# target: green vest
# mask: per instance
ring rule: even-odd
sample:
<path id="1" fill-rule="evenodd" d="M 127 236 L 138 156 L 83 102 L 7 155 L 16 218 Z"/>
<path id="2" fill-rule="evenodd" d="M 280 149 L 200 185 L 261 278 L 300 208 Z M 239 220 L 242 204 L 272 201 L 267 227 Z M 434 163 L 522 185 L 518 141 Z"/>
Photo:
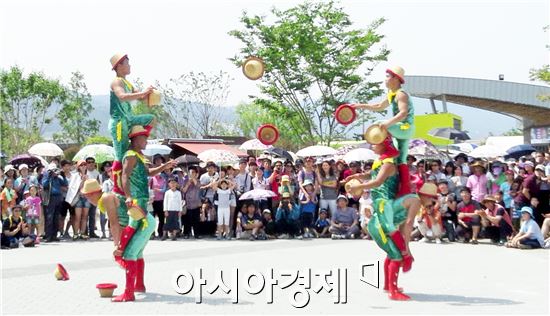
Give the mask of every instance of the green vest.
<path id="1" fill-rule="evenodd" d="M 132 115 L 132 110 L 130 102 L 126 101 L 121 101 L 112 90 L 110 93 L 110 115 L 112 119 L 117 120 L 128 117 Z M 124 89 L 126 93 L 130 93 L 133 91 L 133 87 L 126 79 L 120 78 L 124 84 Z"/>
<path id="2" fill-rule="evenodd" d="M 378 187 L 371 188 L 371 197 L 373 201 L 380 199 L 392 200 L 395 199 L 398 187 L 399 182 L 398 173 L 392 175 L 385 180 L 383 184 Z M 389 162 L 394 163 L 393 158 L 387 158 L 382 161 L 378 160 L 374 162 L 371 174 L 372 179 L 376 178 L 383 164 Z"/>
<path id="3" fill-rule="evenodd" d="M 411 98 L 409 95 L 408 102 L 408 113 L 406 117 L 402 122 L 404 123 L 408 123 L 411 125 L 415 124 L 414 123 L 414 110 Z M 398 104 L 396 99 L 398 98 L 394 97 L 393 97 L 391 101 L 392 112 L 395 117 L 399 111 Z M 401 92 L 406 93 L 406 92 L 402 90 L 398 90 Z"/>
<path id="4" fill-rule="evenodd" d="M 145 163 L 146 163 L 146 159 L 142 154 L 132 150 L 128 150 L 123 157 L 123 161 L 128 157 L 137 157 L 137 162 L 130 176 L 130 189 L 131 195 L 133 199 L 149 199 L 148 173 Z"/>

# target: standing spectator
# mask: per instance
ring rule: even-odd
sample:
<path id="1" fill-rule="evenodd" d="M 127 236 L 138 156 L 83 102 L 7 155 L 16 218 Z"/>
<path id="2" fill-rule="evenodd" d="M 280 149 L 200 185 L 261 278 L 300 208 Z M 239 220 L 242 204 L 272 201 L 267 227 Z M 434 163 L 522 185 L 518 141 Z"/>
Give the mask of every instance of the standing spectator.
<path id="1" fill-rule="evenodd" d="M 87 179 L 87 175 L 86 171 L 87 167 L 85 161 L 82 160 L 77 162 L 77 172 L 73 173 L 68 183 L 68 190 L 65 199 L 65 201 L 75 209 L 75 218 L 73 228 L 73 240 L 82 239 L 86 240 L 90 237 L 86 234 L 86 230 L 88 219 L 88 214 L 91 203 L 87 200 L 85 196 L 81 195 L 80 191 L 84 183 Z"/>
<path id="2" fill-rule="evenodd" d="M 105 193 L 110 193 L 113 191 L 114 185 L 112 178 L 112 171 L 110 167 L 108 167 L 105 172 L 104 175 L 102 186 L 102 192 Z M 101 211 L 100 212 L 100 226 L 102 234 L 101 239 L 106 239 L 106 232 L 105 227 L 107 223 L 107 218 L 105 212 Z"/>
<path id="3" fill-rule="evenodd" d="M 195 165 L 188 168 L 189 175 L 189 179 L 183 187 L 182 190 L 186 206 L 186 213 L 182 216 L 183 230 L 183 235 L 184 239 L 188 239 L 192 234 L 195 238 L 199 238 L 199 228 L 201 203 L 200 194 L 200 184 L 198 178 L 198 169 Z"/>
<path id="4" fill-rule="evenodd" d="M 473 200 L 480 202 L 484 199 L 488 192 L 488 182 L 486 174 L 486 169 L 484 165 L 483 165 L 481 161 L 477 161 L 470 167 L 473 169 L 473 173 L 468 178 L 466 186 L 470 189 Z"/>
<path id="5" fill-rule="evenodd" d="M 462 169 L 462 174 L 466 176 L 469 176 L 470 174 L 470 170 L 471 170 L 467 163 L 468 162 L 468 158 L 466 154 L 462 153 L 457 154 L 454 159 L 455 161 L 456 167 Z"/>
<path id="6" fill-rule="evenodd" d="M 309 179 L 314 185 L 315 188 L 317 185 L 316 173 L 314 167 L 314 163 L 315 161 L 313 157 L 307 157 L 305 160 L 305 164 L 303 168 L 298 173 L 298 181 L 300 189 L 300 193 L 305 193 L 304 183 L 306 179 Z"/>
<path id="7" fill-rule="evenodd" d="M 247 164 L 248 160 L 246 158 L 242 158 L 239 163 L 239 171 L 235 177 L 236 187 L 237 205 L 237 209 L 241 209 L 242 205 L 251 202 L 250 200 L 242 201 L 239 199 L 242 194 L 251 190 L 252 190 L 252 177 L 248 171 L 247 173 Z"/>
<path id="8" fill-rule="evenodd" d="M 17 172 L 13 165 L 9 164 L 5 166 L 4 171 L 4 183 L 7 179 L 11 179 L 12 181 L 12 186 L 13 184 L 17 178 Z"/>
<path id="9" fill-rule="evenodd" d="M 47 206 L 45 217 L 46 217 L 45 222 L 46 242 L 60 241 L 57 236 L 59 209 L 63 200 L 62 193 L 62 186 L 68 186 L 67 181 L 60 175 L 60 171 L 54 164 L 50 164 L 45 175 L 42 179 L 42 186 L 47 192 L 49 202 Z"/>
<path id="10" fill-rule="evenodd" d="M 455 192 L 455 186 L 453 182 L 452 181 L 453 176 L 454 178 L 455 173 L 455 169 L 457 169 L 454 164 L 454 163 L 450 161 L 445 164 L 444 172 L 443 170 L 443 172 L 445 176 L 447 182 L 448 188 L 450 192 Z"/>
<path id="11" fill-rule="evenodd" d="M 206 167 L 207 172 L 200 176 L 200 182 L 201 198 L 208 198 L 212 205 L 215 191 L 214 187 L 220 176 L 216 171 L 216 164 L 213 162 L 207 162 Z"/>
<path id="12" fill-rule="evenodd" d="M 443 234 L 441 219 L 441 215 L 439 211 L 435 209 L 433 204 L 429 205 L 422 205 L 420 213 L 417 217 L 418 228 L 423 237 L 420 242 L 429 242 L 435 239 L 437 244 L 441 244 L 441 238 Z"/>
<path id="13" fill-rule="evenodd" d="M 38 226 L 41 220 L 42 206 L 42 202 L 40 197 L 38 194 L 38 186 L 32 184 L 29 189 L 29 196 L 25 198 L 24 203 L 24 208 L 26 212 L 26 221 L 29 226 L 29 234 L 37 236 Z M 36 241 L 39 242 L 39 237 L 36 237 Z"/>
<path id="14" fill-rule="evenodd" d="M 96 164 L 95 158 L 91 157 L 86 157 L 86 165 L 87 169 L 86 174 L 88 179 L 96 179 L 101 185 L 102 180 Z M 90 205 L 88 213 L 88 226 L 87 230 L 89 238 L 100 238 L 95 232 L 96 226 L 96 206 L 89 204 Z"/>
<path id="15" fill-rule="evenodd" d="M 223 238 L 230 240 L 231 238 L 229 230 L 230 218 L 230 208 L 231 206 L 235 207 L 236 205 L 235 195 L 233 192 L 233 188 L 230 188 L 228 180 L 225 179 L 221 179 L 219 186 L 216 190 L 216 194 L 214 198 L 214 204 L 217 205 L 218 228 L 217 229 L 217 239 L 220 240 Z"/>
<path id="16" fill-rule="evenodd" d="M 74 227 L 75 213 L 74 208 L 69 203 L 65 201 L 68 190 L 68 187 L 62 187 L 63 195 L 62 193 L 63 201 L 60 208 L 59 224 L 59 228 L 58 228 L 61 233 L 63 239 L 69 239 L 71 238 L 68 232 L 70 227 Z M 61 170 L 60 174 L 68 183 L 72 175 L 71 173 L 72 163 L 67 160 L 63 160 L 60 162 Z M 65 223 L 67 215 L 68 214 L 70 215 L 69 220 Z"/>
<path id="17" fill-rule="evenodd" d="M 294 203 L 290 194 L 286 192 L 282 194 L 282 198 L 277 209 L 275 218 L 275 222 L 277 233 L 279 234 L 279 238 L 284 239 L 295 236 L 299 233 L 299 225 L 298 221 L 300 214 L 300 209 L 298 205 Z"/>
<path id="18" fill-rule="evenodd" d="M 545 174 L 545 166 L 541 164 L 536 166 L 534 172 L 538 188 L 538 192 L 535 196 L 539 199 L 539 206 L 534 212 L 535 216 L 535 220 L 537 224 L 541 225 L 544 219 L 543 214 L 548 212 L 549 206 L 550 182 L 549 184 L 548 178 Z"/>
<path id="19" fill-rule="evenodd" d="M 358 216 L 356 210 L 353 208 L 348 206 L 348 200 L 346 196 L 340 195 L 337 199 L 337 211 L 333 214 L 329 230 L 332 234 L 333 239 L 353 238 L 357 237 L 360 231 L 358 225 Z"/>
<path id="20" fill-rule="evenodd" d="M 494 196 L 489 195 L 482 201 L 485 207 L 485 211 L 480 211 L 481 221 L 485 233 L 494 243 L 498 243 L 503 246 L 508 237 L 512 235 L 512 223 L 509 215 L 502 206 L 500 206 Z"/>
<path id="21" fill-rule="evenodd" d="M 171 240 L 175 241 L 177 238 L 177 233 L 180 229 L 180 224 L 179 222 L 181 217 L 182 209 L 183 202 L 181 192 L 177 188 L 178 184 L 176 178 L 170 178 L 168 183 L 169 189 L 165 192 L 163 201 L 164 217 L 166 218 L 166 222 L 163 228 L 163 234 L 161 238 L 162 241 L 166 240 L 171 231 Z"/>
<path id="22" fill-rule="evenodd" d="M 271 209 L 275 209 L 280 201 L 279 186 L 281 182 L 282 176 L 282 163 L 279 161 L 277 161 L 274 166 L 273 170 L 269 178 L 268 177 L 268 182 L 270 186 L 271 191 L 275 193 L 275 194 L 276 195 L 271 198 Z M 265 175 L 265 170 L 264 172 L 264 177 Z"/>
<path id="23" fill-rule="evenodd" d="M 479 203 L 472 199 L 471 191 L 468 187 L 464 187 L 461 191 L 461 195 L 462 201 L 457 205 L 458 213 L 458 218 L 457 235 L 465 241 L 463 242 L 469 242 L 471 237 L 472 244 L 478 244 L 478 236 L 480 231 L 481 225 L 481 218 L 476 211 L 481 211 L 481 207 Z"/>
<path id="24" fill-rule="evenodd" d="M 513 199 L 511 193 L 512 186 L 514 179 L 514 174 L 512 170 L 507 170 L 506 169 L 505 174 L 506 181 L 504 182 L 500 185 L 500 191 L 502 191 L 503 197 L 503 203 L 504 201 L 506 211 L 510 214 L 511 214 L 511 210 Z"/>
<path id="25" fill-rule="evenodd" d="M 539 227 L 535 221 L 533 211 L 530 207 L 523 207 L 521 210 L 522 222 L 521 227 L 519 232 L 510 242 L 506 243 L 507 248 L 508 247 L 524 249 L 540 248 L 544 245 L 544 241 L 542 233 Z"/>
<path id="26" fill-rule="evenodd" d="M 165 213 L 163 208 L 164 202 L 164 195 L 167 188 L 167 184 L 164 175 L 158 174 L 150 178 L 149 183 L 149 188 L 153 191 L 154 195 L 152 207 L 153 207 L 153 216 L 158 217 L 158 226 L 157 233 L 159 237 L 163 236 L 164 232 Z"/>
<path id="27" fill-rule="evenodd" d="M 12 209 L 16 204 L 17 197 L 17 193 L 13 187 L 13 178 L 7 178 L 4 183 L 4 187 L 0 195 L 0 200 L 2 211 L 2 219 L 6 218 L 11 215 Z"/>
<path id="28" fill-rule="evenodd" d="M 493 195 L 497 193 L 496 192 L 500 191 L 500 185 L 505 182 L 506 182 L 506 178 L 503 167 L 502 163 L 499 162 L 499 161 L 495 161 L 491 163 L 491 167 L 490 168 L 491 172 L 487 173 L 488 183 L 488 192 Z"/>
<path id="29" fill-rule="evenodd" d="M 264 178 L 262 169 L 256 169 L 255 177 L 252 180 L 253 189 L 269 190 L 269 185 L 268 180 Z M 262 200 L 259 200 L 258 204 L 260 209 L 271 209 L 271 203 L 266 199 Z"/>
<path id="30" fill-rule="evenodd" d="M 453 193 L 454 193 L 458 200 L 459 199 L 462 188 L 466 186 L 468 179 L 463 173 L 463 168 L 458 168 L 458 167 L 454 169 L 454 175 L 451 179 L 452 184 L 453 182 L 454 189 Z"/>
<path id="31" fill-rule="evenodd" d="M 320 188 L 320 201 L 319 208 L 326 209 L 330 212 L 329 216 L 335 212 L 337 207 L 336 204 L 336 199 L 338 196 L 338 177 L 331 165 L 328 161 L 323 161 L 320 168 L 318 170 L 318 176 Z"/>
<path id="32" fill-rule="evenodd" d="M 18 197 L 17 202 L 20 203 L 23 199 L 24 192 L 28 191 L 31 185 L 38 185 L 37 178 L 29 174 L 29 169 L 27 164 L 20 164 L 18 170 L 19 168 L 19 177 L 15 180 L 14 184 L 14 188 L 16 192 Z"/>
<path id="33" fill-rule="evenodd" d="M 437 160 L 432 161 L 430 164 L 430 170 L 428 173 L 428 181 L 432 182 L 435 184 L 442 180 L 446 180 L 446 175 L 442 172 L 441 171 L 441 161 L 437 159 Z"/>
<path id="34" fill-rule="evenodd" d="M 314 189 L 313 182 L 309 179 L 305 180 L 303 185 L 306 192 L 306 194 L 302 194 L 300 201 L 301 205 L 301 210 L 300 214 L 303 233 L 303 238 L 313 238 L 313 233 L 309 230 L 311 230 L 313 226 L 314 214 L 317 207 L 317 196 Z"/>
<path id="35" fill-rule="evenodd" d="M 417 161 L 416 157 L 413 157 L 415 156 L 409 154 L 408 156 L 407 154 L 407 165 L 409 169 L 410 174 L 412 174 L 416 173 L 416 167 L 414 163 Z"/>

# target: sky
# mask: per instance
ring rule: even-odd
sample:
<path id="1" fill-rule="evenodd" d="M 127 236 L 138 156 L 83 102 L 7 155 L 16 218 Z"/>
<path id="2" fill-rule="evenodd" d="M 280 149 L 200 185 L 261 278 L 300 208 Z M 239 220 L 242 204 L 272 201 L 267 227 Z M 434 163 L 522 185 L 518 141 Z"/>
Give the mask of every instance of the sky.
<path id="1" fill-rule="evenodd" d="M 66 83 L 74 70 L 78 70 L 84 74 L 89 91 L 94 95 L 107 95 L 113 75 L 108 59 L 116 52 L 129 53 L 133 72 L 128 79 L 139 77 L 146 84 L 159 80 L 164 82 L 190 71 L 218 72 L 225 71 L 232 77 L 228 105 L 235 105 L 248 99 L 248 95 L 259 94 L 257 83 L 244 78 L 241 71 L 227 59 L 238 53 L 241 43 L 227 34 L 231 30 L 241 28 L 239 20 L 244 9 L 250 14 L 267 15 L 272 7 L 285 9 L 302 2 L 283 0 L 220 0 L 172 1 L 168 0 L 108 1 L 0 0 L 0 69 L 18 65 L 26 71 L 41 71 Z M 352 0 L 339 2 L 358 29 L 366 27 L 375 19 L 383 17 L 388 20 L 378 30 L 385 35 L 383 42 L 391 51 L 388 61 L 378 65 L 370 79 L 374 81 L 383 81 L 385 68 L 392 65 L 404 66 L 407 75 L 429 75 L 492 79 L 497 79 L 499 74 L 504 74 L 506 81 L 529 83 L 529 70 L 549 63 L 549 33 L 542 29 L 550 23 L 550 1 L 536 0 L 496 1 L 487 0 L 445 1 Z M 464 127 L 473 138 L 482 138 L 490 133 L 499 134 L 518 125 L 514 119 L 494 113 L 467 107 L 450 105 L 449 110 L 463 117 Z M 429 111 L 427 100 L 419 100 L 418 114 Z M 498 124 L 486 124 L 488 119 L 497 119 Z"/>

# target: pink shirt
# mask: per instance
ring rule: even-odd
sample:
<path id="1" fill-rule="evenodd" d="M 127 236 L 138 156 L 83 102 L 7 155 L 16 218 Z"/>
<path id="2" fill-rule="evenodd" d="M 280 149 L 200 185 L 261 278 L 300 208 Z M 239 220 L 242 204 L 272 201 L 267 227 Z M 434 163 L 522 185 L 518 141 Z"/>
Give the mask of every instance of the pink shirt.
<path id="1" fill-rule="evenodd" d="M 163 201 L 164 199 L 164 195 L 166 184 L 166 182 L 164 178 L 160 175 L 155 175 L 157 176 L 152 177 L 150 181 L 150 188 L 154 190 L 154 201 Z M 159 191 L 156 190 L 158 189 Z"/>
<path id="2" fill-rule="evenodd" d="M 480 175 L 482 176 L 477 176 L 473 174 L 468 177 L 468 179 L 466 185 L 471 191 L 472 197 L 472 199 L 480 203 L 481 203 L 484 198 L 488 193 L 487 186 L 487 178 L 485 174 Z"/>
<path id="3" fill-rule="evenodd" d="M 40 215 L 40 211 L 41 199 L 38 195 L 34 197 L 30 196 L 25 199 L 25 203 L 28 207 L 28 209 L 26 215 L 28 217 L 39 217 Z"/>

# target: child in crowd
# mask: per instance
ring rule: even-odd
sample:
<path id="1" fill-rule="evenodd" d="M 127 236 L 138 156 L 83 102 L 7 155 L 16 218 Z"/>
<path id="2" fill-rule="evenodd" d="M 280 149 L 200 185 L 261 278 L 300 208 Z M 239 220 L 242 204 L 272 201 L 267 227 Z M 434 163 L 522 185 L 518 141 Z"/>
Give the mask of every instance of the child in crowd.
<path id="1" fill-rule="evenodd" d="M 217 239 L 220 240 L 224 238 L 230 241 L 231 237 L 229 233 L 230 208 L 236 206 L 236 199 L 232 189 L 229 186 L 228 180 L 222 179 L 219 184 L 219 188 L 216 190 L 216 194 L 214 196 L 214 203 L 217 207 L 218 226 L 217 229 Z"/>
<path id="2" fill-rule="evenodd" d="M 276 237 L 276 227 L 275 222 L 273 218 L 271 210 L 267 209 L 263 209 L 263 216 L 262 221 L 265 233 L 267 238 L 270 239 L 275 239 Z"/>
<path id="3" fill-rule="evenodd" d="M 327 210 L 325 209 L 321 209 L 319 213 L 319 217 L 315 223 L 313 232 L 317 238 L 326 238 L 330 236 L 329 231 L 330 223 L 328 219 L 327 218 Z"/>
<path id="4" fill-rule="evenodd" d="M 13 187 L 13 179 L 7 178 L 4 183 L 4 188 L 0 194 L 1 214 L 2 219 L 6 218 L 11 214 L 11 210 L 16 204 L 17 194 Z"/>
<path id="5" fill-rule="evenodd" d="M 27 223 L 30 227 L 30 235 L 37 235 L 37 228 L 40 223 L 40 216 L 42 209 L 42 201 L 38 193 L 38 187 L 35 185 L 31 185 L 29 189 L 29 196 L 26 197 L 24 201 L 24 208 L 26 212 L 26 219 Z M 35 242 L 39 243 L 39 238 L 37 237 Z"/>
<path id="6" fill-rule="evenodd" d="M 243 233 L 240 238 L 248 238 L 252 241 L 258 239 L 265 239 L 265 235 L 262 228 L 263 227 L 262 218 L 258 212 L 256 212 L 256 207 L 254 203 L 248 203 L 247 206 L 247 212 L 243 214 L 241 219 L 242 221 L 241 226 L 242 224 Z"/>
<path id="7" fill-rule="evenodd" d="M 170 178 L 168 183 L 169 189 L 165 192 L 164 199 L 164 203 L 163 207 L 165 215 L 166 222 L 163 228 L 163 235 L 161 240 L 166 240 L 170 231 L 172 236 L 170 236 L 173 241 L 177 239 L 177 232 L 181 229 L 179 221 L 182 211 L 182 207 L 183 205 L 181 192 L 177 189 L 178 187 L 178 183 L 175 177 Z"/>
<path id="8" fill-rule="evenodd" d="M 104 193 L 108 193 L 112 192 L 114 185 L 114 183 L 112 179 L 112 171 L 109 167 L 109 169 L 107 169 L 105 173 L 106 179 L 103 181 L 102 186 L 102 192 Z M 106 212 L 100 212 L 100 226 L 102 233 L 101 239 L 106 239 L 106 232 L 105 228 L 107 221 L 107 217 L 105 213 Z"/>
<path id="9" fill-rule="evenodd" d="M 302 194 L 300 199 L 301 209 L 300 215 L 303 232 L 303 238 L 313 238 L 314 234 L 310 231 L 313 227 L 314 214 L 318 203 L 317 196 L 311 179 L 307 179 L 303 182 L 303 186 L 306 192 Z"/>

